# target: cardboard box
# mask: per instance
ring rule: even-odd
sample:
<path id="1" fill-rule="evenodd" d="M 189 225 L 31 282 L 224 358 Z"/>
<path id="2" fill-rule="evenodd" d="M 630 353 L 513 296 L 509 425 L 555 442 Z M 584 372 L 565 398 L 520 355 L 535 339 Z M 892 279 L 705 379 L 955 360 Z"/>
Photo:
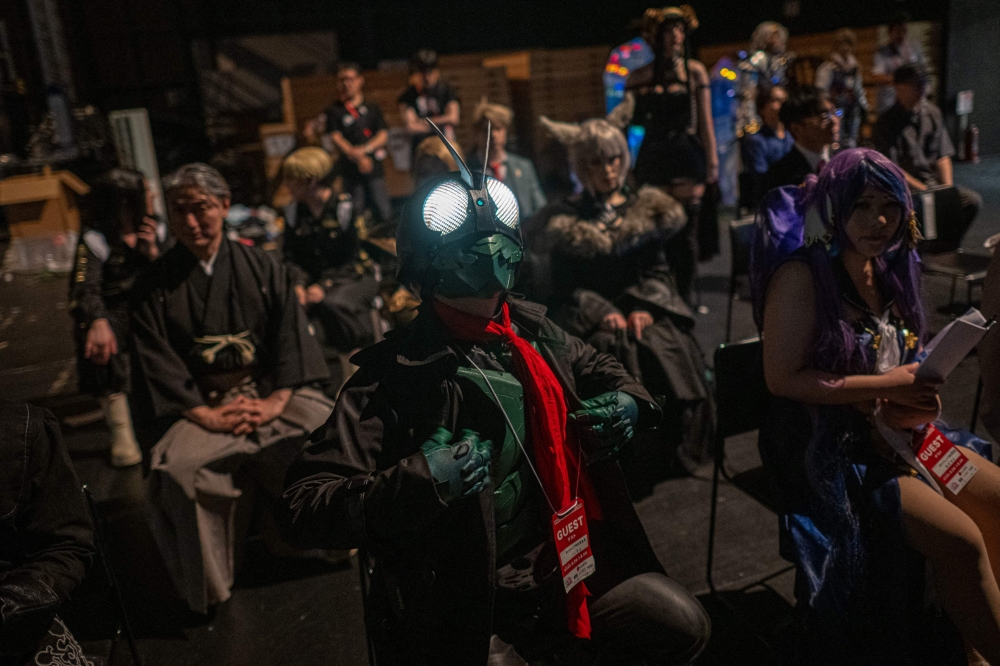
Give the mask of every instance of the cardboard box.
<path id="1" fill-rule="evenodd" d="M 82 180 L 69 171 L 52 171 L 47 166 L 41 174 L 14 176 L 0 181 L 0 205 L 4 206 L 12 238 L 33 238 L 58 235 L 71 231 L 78 234 L 80 227 L 80 215 L 76 199 L 91 190 Z"/>

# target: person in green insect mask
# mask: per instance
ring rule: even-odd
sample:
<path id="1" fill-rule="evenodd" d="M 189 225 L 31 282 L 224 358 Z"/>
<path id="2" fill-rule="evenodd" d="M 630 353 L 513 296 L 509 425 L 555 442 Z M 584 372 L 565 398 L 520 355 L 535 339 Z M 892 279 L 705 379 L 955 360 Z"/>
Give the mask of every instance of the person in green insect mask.
<path id="1" fill-rule="evenodd" d="M 711 625 L 696 599 L 664 574 L 632 507 L 615 456 L 638 433 L 657 425 L 660 412 L 647 392 L 611 357 L 567 334 L 545 317 L 545 307 L 513 297 L 522 251 L 517 202 L 510 190 L 488 175 L 471 173 L 456 153 L 459 172 L 440 176 L 420 186 L 403 209 L 397 233 L 400 281 L 424 299 L 415 321 L 353 357 L 359 369 L 343 389 L 332 417 L 289 469 L 279 515 L 287 540 L 304 548 L 364 547 L 372 572 L 365 619 L 379 664 L 487 664 L 494 636 L 531 662 L 557 656 L 572 663 L 685 664 L 696 658 L 707 641 Z M 575 509 L 586 516 L 594 563 L 592 574 L 574 585 L 564 583 L 554 538 L 553 517 Z"/>

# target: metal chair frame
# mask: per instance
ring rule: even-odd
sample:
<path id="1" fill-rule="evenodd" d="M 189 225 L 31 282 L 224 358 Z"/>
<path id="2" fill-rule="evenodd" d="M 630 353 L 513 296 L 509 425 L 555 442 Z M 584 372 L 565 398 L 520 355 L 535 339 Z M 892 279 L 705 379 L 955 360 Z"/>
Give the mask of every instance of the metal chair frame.
<path id="1" fill-rule="evenodd" d="M 755 220 L 753 215 L 729 222 L 729 228 L 731 261 L 725 335 L 725 342 L 730 343 L 733 303 L 736 297 L 737 282 L 738 278 L 748 276 L 750 267 L 750 244 L 745 242 L 744 235 L 751 231 Z"/>
<path id="2" fill-rule="evenodd" d="M 83 485 L 82 489 L 94 527 L 95 544 L 97 552 L 110 587 L 118 615 L 115 631 L 112 641 L 108 659 L 109 666 L 113 666 L 117 647 L 123 633 L 126 639 L 134 666 L 143 666 L 144 662 L 133 633 L 119 583 L 109 560 L 105 539 L 103 521 L 97 508 L 96 502 L 90 489 L 87 485 Z"/>
<path id="3" fill-rule="evenodd" d="M 712 485 L 706 577 L 711 594 L 732 613 L 740 616 L 744 615 L 722 596 L 716 586 L 713 574 L 720 476 L 733 481 L 725 469 L 725 442 L 727 438 L 758 429 L 766 402 L 767 391 L 759 361 L 762 346 L 759 336 L 719 346 L 714 354 L 714 363 L 716 382 L 717 419 L 714 446 L 714 463 Z M 794 569 L 794 565 L 788 565 L 737 590 L 740 594 L 754 587 L 764 585 L 773 578 Z M 773 647 L 760 630 L 753 633 L 766 650 L 773 651 Z M 735 369 L 729 366 L 734 361 L 742 362 L 743 372 L 731 373 Z M 749 624 L 756 624 L 750 619 Z"/>

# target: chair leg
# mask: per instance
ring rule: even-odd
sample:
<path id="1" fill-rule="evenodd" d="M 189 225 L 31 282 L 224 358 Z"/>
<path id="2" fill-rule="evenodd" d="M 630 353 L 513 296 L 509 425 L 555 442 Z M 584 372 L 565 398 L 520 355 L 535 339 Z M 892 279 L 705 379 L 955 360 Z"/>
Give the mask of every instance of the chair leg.
<path id="1" fill-rule="evenodd" d="M 368 652 L 368 656 L 369 666 L 376 666 L 376 659 L 372 642 L 367 629 L 367 606 L 369 585 L 368 576 L 368 556 L 365 548 L 361 547 L 358 551 L 357 556 L 359 569 L 360 585 L 362 600 L 363 619 L 365 624 L 365 631 L 366 645 Z"/>
<path id="2" fill-rule="evenodd" d="M 973 284 L 971 281 L 967 281 L 967 300 L 966 307 L 972 307 L 972 298 Z"/>
<path id="3" fill-rule="evenodd" d="M 713 575 L 714 551 L 714 545 L 717 515 L 718 495 L 720 469 L 723 465 L 724 455 L 724 438 L 716 438 L 714 456 L 713 477 L 711 498 L 706 577 L 712 595 L 716 595 L 717 591 L 715 587 Z"/>
<path id="4" fill-rule="evenodd" d="M 84 484 L 82 488 L 94 526 L 95 545 L 105 573 L 111 587 L 118 612 L 118 623 L 112 645 L 112 657 L 123 632 L 127 642 L 134 666 L 143 666 L 144 662 L 135 640 L 119 585 L 108 559 L 103 529 L 103 523 L 100 518 L 94 498 L 88 486 Z"/>
<path id="5" fill-rule="evenodd" d="M 953 277 L 952 279 L 950 292 L 949 303 L 949 311 L 953 308 L 955 300 L 955 295 L 957 283 L 957 278 Z"/>
<path id="6" fill-rule="evenodd" d="M 969 431 L 974 434 L 975 432 L 978 421 L 979 411 L 983 388 L 983 382 L 981 376 L 977 385 L 972 414 L 970 421 Z"/>
<path id="7" fill-rule="evenodd" d="M 735 280 L 731 277 L 730 282 L 729 297 L 728 302 L 725 333 L 725 342 L 729 344 L 731 336 L 731 325 L 733 306 L 733 301 L 735 293 Z"/>

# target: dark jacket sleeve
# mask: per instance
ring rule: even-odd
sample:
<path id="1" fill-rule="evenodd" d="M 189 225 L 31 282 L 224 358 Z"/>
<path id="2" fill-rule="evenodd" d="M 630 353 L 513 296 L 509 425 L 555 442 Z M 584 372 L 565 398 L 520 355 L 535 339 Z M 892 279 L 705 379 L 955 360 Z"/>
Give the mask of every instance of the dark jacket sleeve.
<path id="1" fill-rule="evenodd" d="M 290 271 L 274 259 L 272 266 L 270 289 L 273 295 L 270 316 L 273 323 L 271 327 L 272 337 L 268 345 L 274 352 L 274 389 L 296 388 L 306 384 L 328 378 L 329 374 L 318 342 L 294 291 L 295 283 Z"/>
<path id="2" fill-rule="evenodd" d="M 102 267 L 103 263 L 87 246 L 83 240 L 78 243 L 73 281 L 70 288 L 70 307 L 71 313 L 78 323 L 82 323 L 87 329 L 96 319 L 107 318 L 107 312 L 101 296 L 102 276 Z"/>
<path id="3" fill-rule="evenodd" d="M 133 356 L 138 365 L 139 376 L 145 384 L 156 417 L 179 416 L 185 411 L 206 404 L 184 361 L 171 345 L 168 336 L 160 292 L 156 289 L 149 290 L 139 289 L 139 294 L 145 294 L 134 304 L 131 319 L 133 339 Z"/>
<path id="4" fill-rule="evenodd" d="M 37 643 L 48 629 L 57 610 L 83 578 L 90 564 L 93 551 L 92 526 L 81 488 L 60 435 L 55 417 L 46 410 L 28 407 L 26 419 L 17 421 L 25 428 L 24 435 L 1 440 L 23 445 L 26 457 L 24 489 L 13 520 L 17 551 L 21 552 L 22 560 L 0 575 L 0 654 L 15 652 L 32 642 Z"/>
<path id="5" fill-rule="evenodd" d="M 286 540 L 301 548 L 344 549 L 358 547 L 369 540 L 388 545 L 405 545 L 448 507 L 438 497 L 425 457 L 418 451 L 380 469 L 377 460 L 396 429 L 396 415 L 379 397 L 377 378 L 363 366 L 346 385 L 327 424 L 312 437 L 322 439 L 307 448 L 290 467 L 285 479 L 285 491 L 278 503 L 277 512 Z"/>

